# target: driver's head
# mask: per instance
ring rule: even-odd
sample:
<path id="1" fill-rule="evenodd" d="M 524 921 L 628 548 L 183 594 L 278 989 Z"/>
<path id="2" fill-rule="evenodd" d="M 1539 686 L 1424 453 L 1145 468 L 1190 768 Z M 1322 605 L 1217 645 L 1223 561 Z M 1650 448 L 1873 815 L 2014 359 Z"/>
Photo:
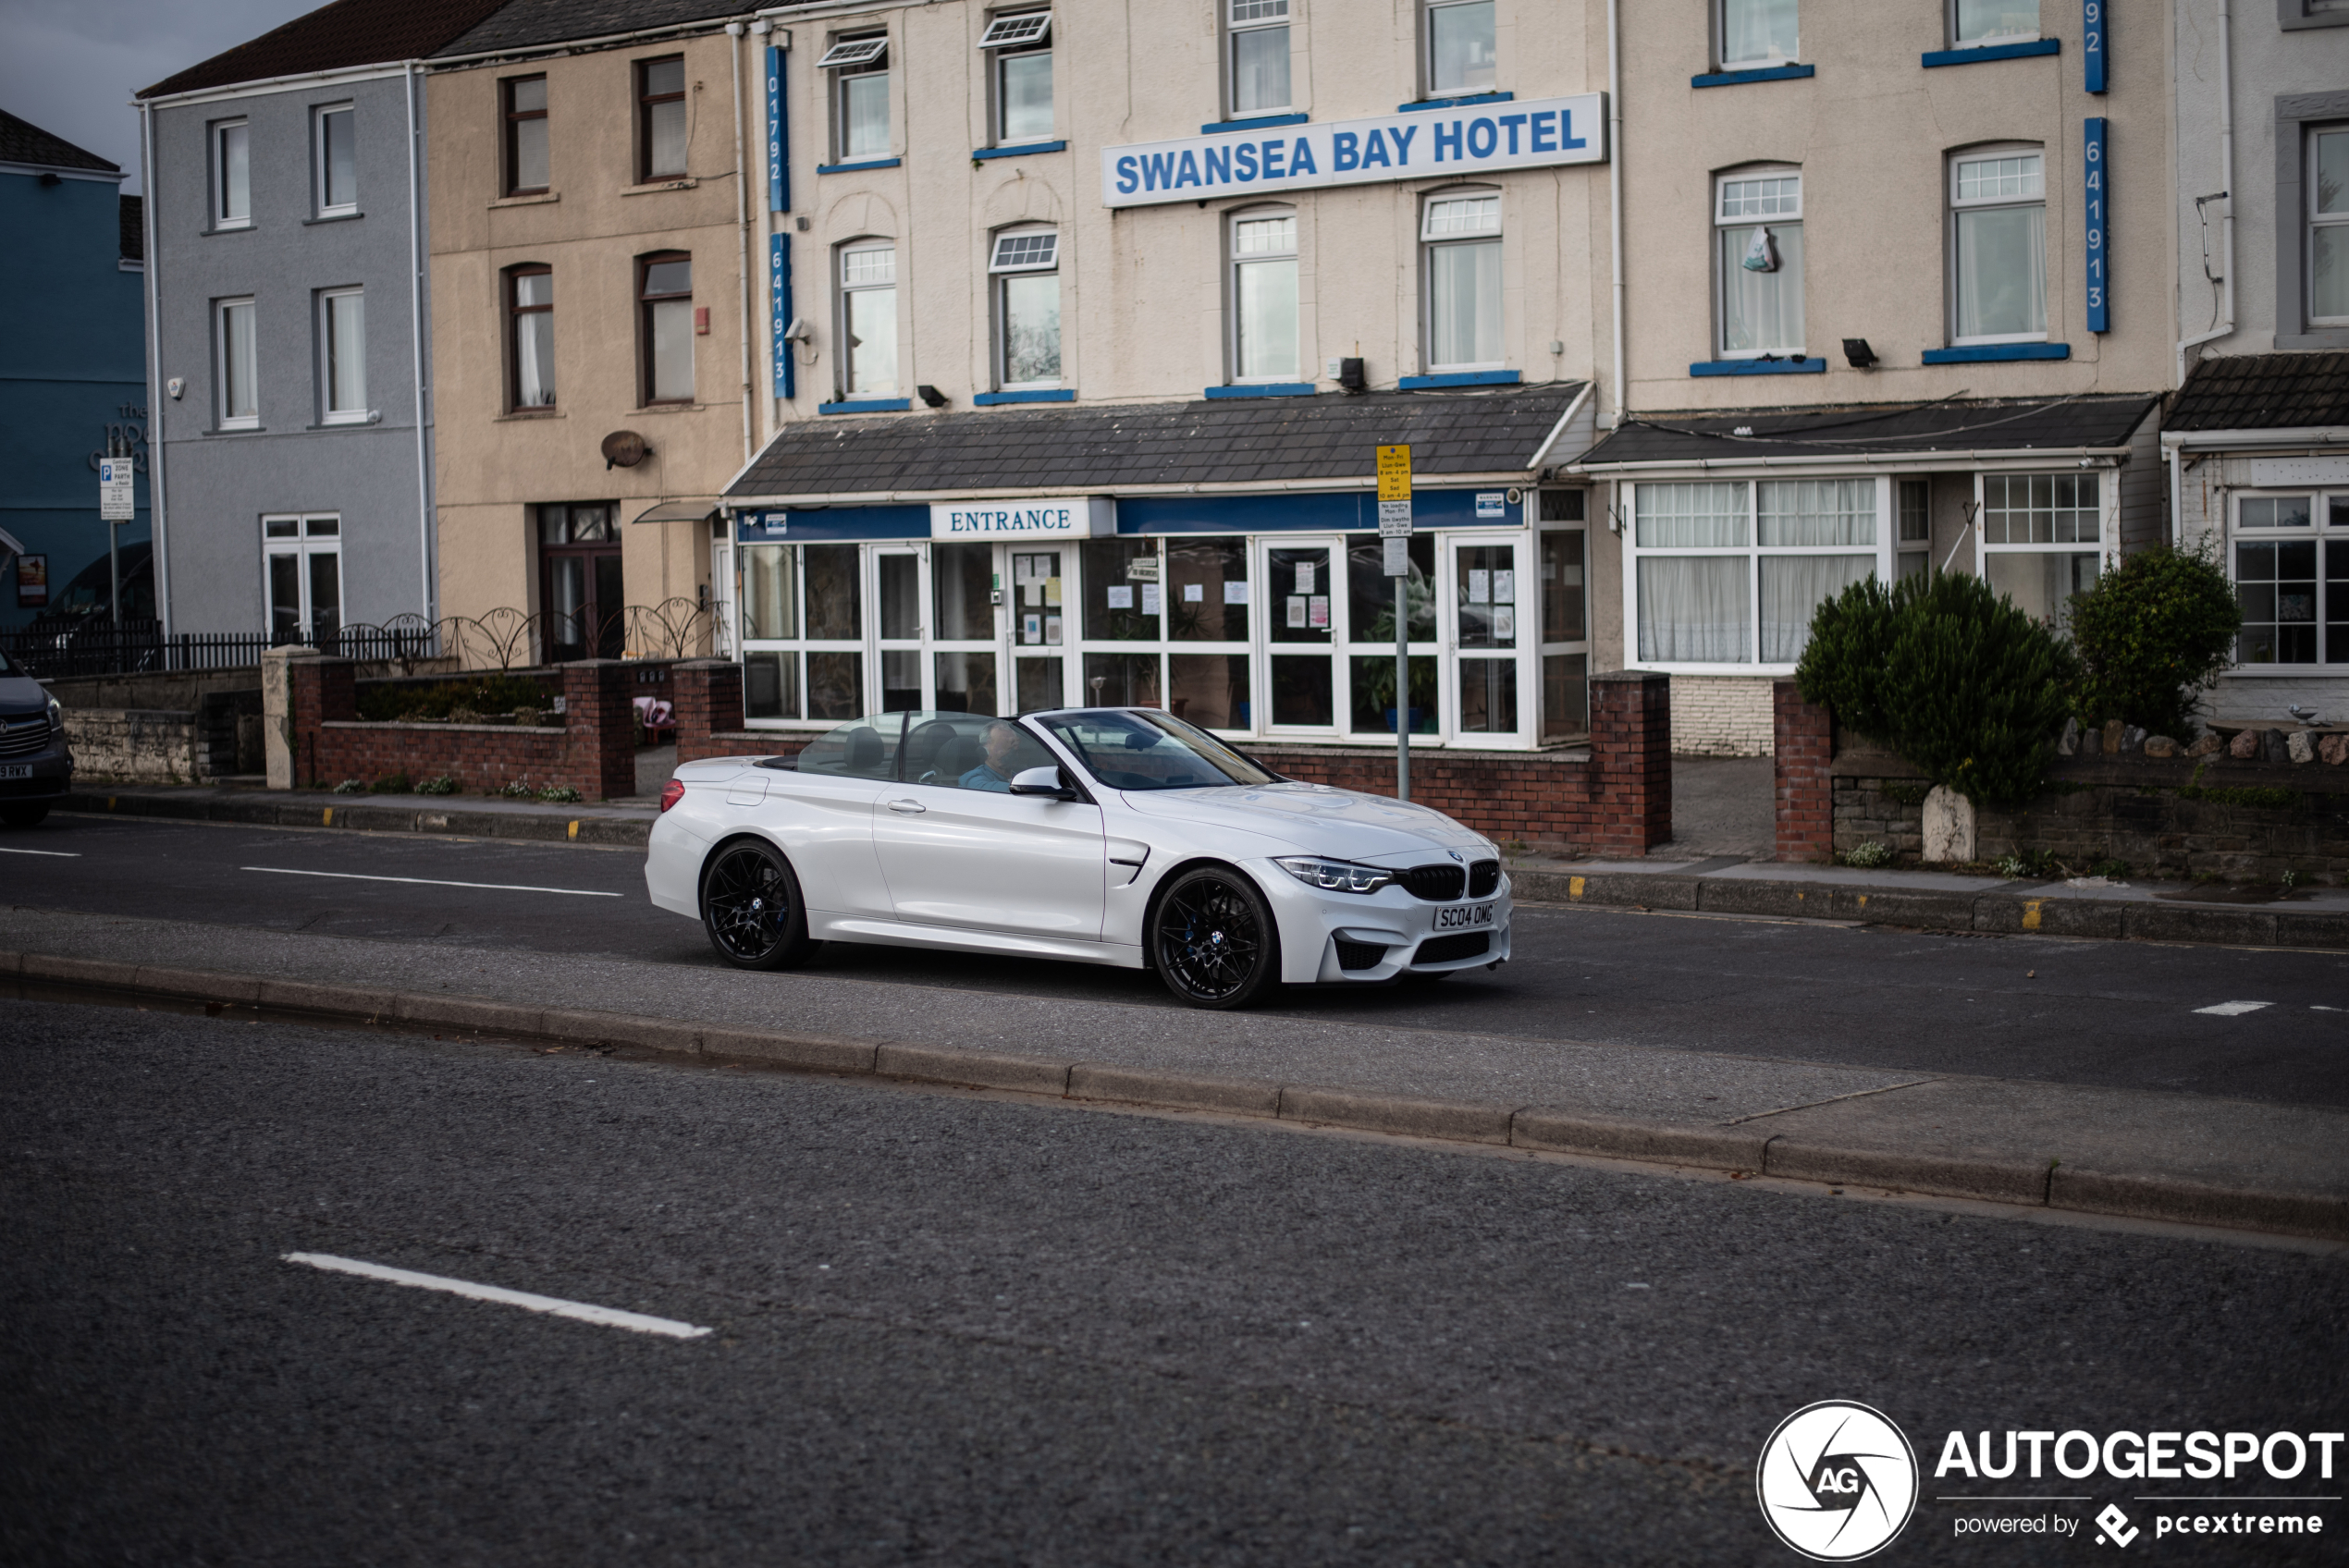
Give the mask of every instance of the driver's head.
<path id="1" fill-rule="evenodd" d="M 1020 733 L 1011 725 L 998 721 L 988 729 L 984 742 L 985 756 L 989 766 L 1001 772 L 1020 745 Z"/>

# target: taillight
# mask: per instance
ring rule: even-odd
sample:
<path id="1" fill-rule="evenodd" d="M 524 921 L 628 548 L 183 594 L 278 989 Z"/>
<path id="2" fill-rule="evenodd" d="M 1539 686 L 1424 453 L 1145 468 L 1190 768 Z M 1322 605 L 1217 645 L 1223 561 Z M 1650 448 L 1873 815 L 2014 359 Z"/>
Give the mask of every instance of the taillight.
<path id="1" fill-rule="evenodd" d="M 685 793 L 685 786 L 680 779 L 672 778 L 663 786 L 659 801 L 660 811 L 665 813 L 682 801 Z"/>

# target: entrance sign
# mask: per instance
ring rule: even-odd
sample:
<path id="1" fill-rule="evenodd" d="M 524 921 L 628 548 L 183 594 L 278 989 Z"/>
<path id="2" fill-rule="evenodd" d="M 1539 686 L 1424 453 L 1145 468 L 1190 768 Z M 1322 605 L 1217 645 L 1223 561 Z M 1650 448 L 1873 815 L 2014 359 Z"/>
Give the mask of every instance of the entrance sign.
<path id="1" fill-rule="evenodd" d="M 1590 93 L 1552 99 L 1445 104 L 1374 117 L 1317 125 L 1291 125 L 1104 148 L 1101 153 L 1104 204 L 1113 208 L 1287 190 L 1452 176 L 1473 177 L 1510 169 L 1605 162 L 1605 94 Z"/>
<path id="2" fill-rule="evenodd" d="M 941 503 L 930 506 L 930 538 L 939 541 L 973 542 L 1071 539 L 1110 536 L 1115 533 L 1115 508 L 1109 497 L 1080 497 Z"/>
<path id="3" fill-rule="evenodd" d="M 134 487 L 135 459 L 129 457 L 100 459 L 98 467 L 99 480 L 99 502 L 102 520 L 108 521 L 133 521 L 136 516 Z"/>

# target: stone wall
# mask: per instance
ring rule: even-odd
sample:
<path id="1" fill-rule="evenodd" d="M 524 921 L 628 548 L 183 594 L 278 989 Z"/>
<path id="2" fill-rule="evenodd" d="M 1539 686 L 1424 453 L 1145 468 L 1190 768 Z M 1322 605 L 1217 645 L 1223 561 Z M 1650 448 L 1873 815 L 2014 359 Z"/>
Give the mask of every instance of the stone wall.
<path id="1" fill-rule="evenodd" d="M 196 713 L 163 710 L 68 708 L 64 710 L 66 734 L 78 778 L 151 783 L 182 783 L 207 775 L 203 729 Z"/>
<path id="2" fill-rule="evenodd" d="M 1764 756 L 1773 753 L 1773 729 L 1772 680 L 1756 677 L 1703 677 L 1676 675 L 1670 678 L 1671 750 L 1676 755 Z"/>

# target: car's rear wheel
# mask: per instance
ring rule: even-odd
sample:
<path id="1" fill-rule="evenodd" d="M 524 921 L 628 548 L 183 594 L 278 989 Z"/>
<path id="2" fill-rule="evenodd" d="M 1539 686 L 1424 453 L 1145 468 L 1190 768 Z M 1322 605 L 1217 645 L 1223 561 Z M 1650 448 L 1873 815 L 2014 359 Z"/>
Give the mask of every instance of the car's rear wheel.
<path id="1" fill-rule="evenodd" d="M 807 961 L 822 944 L 808 939 L 801 889 L 787 858 L 764 840 L 743 839 L 723 847 L 704 870 L 700 900 L 703 919 L 713 947 L 726 962 L 743 969 L 771 970 L 794 967 Z"/>
<path id="2" fill-rule="evenodd" d="M 1150 926 L 1150 952 L 1161 977 L 1177 998 L 1194 1007 L 1221 1010 L 1248 1006 L 1277 982 L 1279 971 L 1278 932 L 1261 895 L 1244 876 L 1224 868 L 1203 867 L 1177 876 L 1162 894 Z"/>
<path id="3" fill-rule="evenodd" d="M 36 826 L 45 819 L 51 809 L 49 802 L 0 806 L 0 824 L 11 828 L 29 828 Z"/>

